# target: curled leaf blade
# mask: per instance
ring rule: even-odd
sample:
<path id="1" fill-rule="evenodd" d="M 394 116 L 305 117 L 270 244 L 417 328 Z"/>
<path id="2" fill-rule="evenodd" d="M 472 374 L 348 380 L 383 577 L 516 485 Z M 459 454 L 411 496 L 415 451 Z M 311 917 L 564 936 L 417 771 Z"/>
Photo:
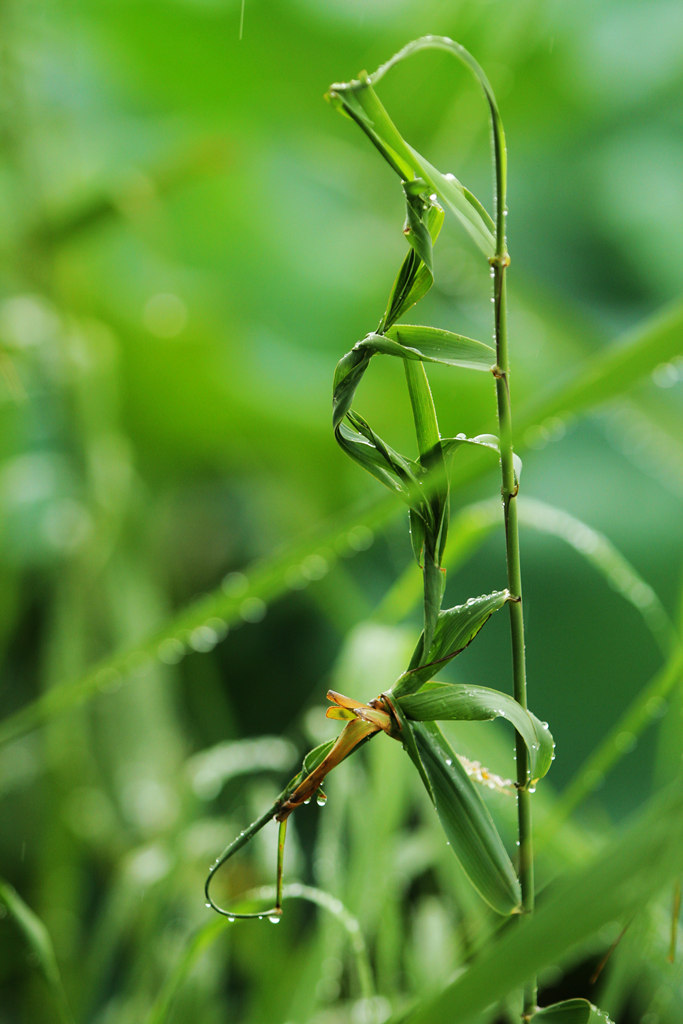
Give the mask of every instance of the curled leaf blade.
<path id="1" fill-rule="evenodd" d="M 561 1002 L 541 1009 L 533 1016 L 532 1021 L 541 1024 L 613 1024 L 608 1015 L 586 1000 L 578 998 Z"/>
<path id="2" fill-rule="evenodd" d="M 327 97 L 332 105 L 357 123 L 396 173 L 407 182 L 421 177 L 451 210 L 474 241 L 487 257 L 495 252 L 495 243 L 492 219 L 478 200 L 452 175 L 443 175 L 416 150 L 404 140 L 379 99 L 366 72 L 361 72 L 359 78 L 346 83 L 336 83 L 330 87 Z M 380 76 L 378 71 L 373 78 Z"/>
<path id="3" fill-rule="evenodd" d="M 522 737 L 528 749 L 530 778 L 535 781 L 544 776 L 550 768 L 553 757 L 554 743 L 548 727 L 529 711 L 524 709 L 512 696 L 487 687 L 439 682 L 428 682 L 416 694 L 404 696 L 399 702 L 407 718 L 412 721 L 438 721 L 451 720 L 484 721 L 502 717 L 509 721 Z"/>
<path id="4" fill-rule="evenodd" d="M 495 353 L 493 348 L 480 341 L 439 328 L 420 325 L 401 324 L 392 326 L 381 336 L 371 335 L 361 343 L 365 349 L 372 348 L 376 351 L 398 356 L 405 359 L 415 359 L 424 362 L 432 362 L 469 369 L 489 371 L 495 362 Z M 394 345 L 387 343 L 388 338 Z"/>

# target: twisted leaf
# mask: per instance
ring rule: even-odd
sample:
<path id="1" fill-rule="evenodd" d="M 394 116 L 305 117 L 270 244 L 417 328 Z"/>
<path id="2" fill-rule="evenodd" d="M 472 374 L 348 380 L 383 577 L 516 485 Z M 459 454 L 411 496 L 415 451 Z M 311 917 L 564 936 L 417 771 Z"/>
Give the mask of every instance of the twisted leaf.
<path id="1" fill-rule="evenodd" d="M 577 998 L 561 1002 L 539 1010 L 532 1018 L 533 1022 L 545 1024 L 613 1024 L 609 1016 L 586 1000 Z"/>
<path id="2" fill-rule="evenodd" d="M 418 152 L 403 139 L 373 89 L 370 77 L 362 71 L 357 79 L 347 83 L 337 83 L 331 86 L 327 98 L 340 111 L 355 121 L 402 180 L 423 179 L 446 203 L 485 255 L 490 256 L 495 252 L 493 221 L 480 202 L 452 175 L 443 175 Z M 391 66 L 391 61 L 372 76 L 375 81 Z M 407 50 L 395 56 L 399 60 Z"/>

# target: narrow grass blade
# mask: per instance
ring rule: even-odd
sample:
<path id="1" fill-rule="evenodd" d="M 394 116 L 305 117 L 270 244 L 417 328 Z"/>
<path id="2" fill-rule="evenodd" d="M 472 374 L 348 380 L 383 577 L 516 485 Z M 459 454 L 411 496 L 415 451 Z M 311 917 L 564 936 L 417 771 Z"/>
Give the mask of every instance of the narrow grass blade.
<path id="1" fill-rule="evenodd" d="M 145 1020 L 145 1024 L 165 1024 L 169 1017 L 174 1000 L 201 954 L 221 936 L 229 925 L 224 919 L 217 919 L 210 922 L 200 929 L 185 942 L 181 955 L 172 967 L 169 974 L 157 995 L 150 1011 Z"/>
<path id="2" fill-rule="evenodd" d="M 590 863 L 556 883 L 532 916 L 521 920 L 514 929 L 506 930 L 497 941 L 491 942 L 469 968 L 439 994 L 423 1002 L 404 1018 L 407 1024 L 431 1024 L 438 1020 L 457 1020 L 459 1024 L 475 1024 L 486 1010 L 548 965 L 563 963 L 578 945 L 590 939 L 609 922 L 628 920 L 636 910 L 640 910 L 683 870 L 683 783 L 680 777 L 656 798 Z"/>
<path id="3" fill-rule="evenodd" d="M 532 1020 L 541 1024 L 614 1024 L 608 1016 L 586 1000 L 582 999 L 571 999 L 542 1009 L 533 1016 Z"/>
<path id="4" fill-rule="evenodd" d="M 4 905 L 26 941 L 36 962 L 43 974 L 53 999 L 59 1019 L 63 1024 L 73 1024 L 74 1019 L 69 1008 L 51 939 L 44 924 L 19 895 L 13 887 L 0 879 L 0 903 Z"/>
<path id="5" fill-rule="evenodd" d="M 503 717 L 508 720 L 522 737 L 528 749 L 531 779 L 535 782 L 546 774 L 552 764 L 554 745 L 548 726 L 530 712 L 525 710 L 509 695 L 496 690 L 479 686 L 432 682 L 426 684 L 415 694 L 402 697 L 399 702 L 407 718 L 413 721 L 433 721 L 456 720 L 483 721 Z"/>
<path id="6" fill-rule="evenodd" d="M 510 859 L 488 811 L 476 788 L 438 727 L 433 723 L 415 723 L 410 726 L 421 765 L 421 775 L 426 776 L 429 782 L 428 789 L 445 833 L 453 851 L 469 880 L 485 901 L 498 913 L 506 916 L 518 911 L 521 898 L 519 883 Z"/>
<path id="7" fill-rule="evenodd" d="M 675 629 L 658 595 L 606 536 L 564 510 L 534 499 L 525 498 L 519 502 L 519 513 L 521 521 L 539 531 L 556 536 L 568 544 L 583 557 L 603 576 L 610 586 L 638 611 L 661 650 L 667 655 L 676 639 Z"/>
<path id="8" fill-rule="evenodd" d="M 632 746 L 634 741 L 652 721 L 660 717 L 668 696 L 683 678 L 683 645 L 673 651 L 664 667 L 652 677 L 586 760 L 579 771 L 559 797 L 551 815 L 540 831 L 538 837 L 539 845 L 548 839 L 554 830 L 560 826 L 597 786 L 602 783 L 606 775 Z"/>
<path id="9" fill-rule="evenodd" d="M 546 393 L 529 403 L 516 418 L 518 436 L 522 436 L 529 427 L 541 424 L 550 417 L 572 416 L 585 411 L 594 409 L 622 395 L 650 374 L 661 364 L 677 358 L 681 353 L 681 337 L 683 330 L 683 302 L 677 302 L 644 321 L 594 357 L 588 360 L 573 374 L 553 384 Z"/>

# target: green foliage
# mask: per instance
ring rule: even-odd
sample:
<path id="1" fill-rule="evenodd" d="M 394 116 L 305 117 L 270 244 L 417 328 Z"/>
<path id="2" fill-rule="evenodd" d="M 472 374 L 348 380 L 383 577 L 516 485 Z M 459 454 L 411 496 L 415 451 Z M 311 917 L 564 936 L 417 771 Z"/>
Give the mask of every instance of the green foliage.
<path id="1" fill-rule="evenodd" d="M 0 410 L 3 591 L 0 621 L 0 873 L 7 881 L 0 904 L 0 1024 L 68 1018 L 93 1024 L 173 1021 L 338 1024 L 400 1017 L 442 995 L 486 1021 L 498 992 L 511 1017 L 528 969 L 539 969 L 540 1005 L 580 994 L 620 1024 L 682 1020 L 680 951 L 669 964 L 678 842 L 679 806 L 660 797 L 680 765 L 680 501 L 683 485 L 680 340 L 681 190 L 679 9 L 669 3 L 546 4 L 535 0 L 406 4 L 287 0 L 277 5 L 157 2 L 39 5 L 9 0 L 0 10 L 4 96 L 0 153 Z M 379 93 L 408 147 L 400 158 L 419 171 L 447 215 L 430 265 L 420 217 L 421 186 L 401 190 L 391 168 L 320 99 L 330 78 L 375 63 L 424 30 L 458 36 L 486 68 L 498 95 L 510 142 L 511 327 L 515 446 L 525 460 L 520 509 L 532 711 L 551 722 L 559 756 L 533 798 L 539 907 L 531 929 L 515 915 L 508 929 L 472 888 L 446 844 L 419 772 L 397 743 L 378 736 L 330 776 L 326 809 L 302 808 L 290 818 L 282 922 L 231 924 L 204 909 L 201 883 L 217 849 L 271 805 L 307 750 L 334 742 L 340 723 L 324 721 L 321 700 L 328 684 L 366 701 L 390 689 L 408 665 L 424 620 L 423 587 L 404 528 L 412 487 L 380 489 L 337 451 L 329 433 L 329 376 L 350 339 L 383 344 L 357 392 L 359 407 L 388 452 L 405 452 L 430 516 L 425 452 L 415 447 L 399 357 L 428 372 L 452 492 L 441 566 L 449 571 L 443 606 L 449 608 L 502 582 L 495 426 L 488 374 L 430 361 L 474 338 L 491 343 L 482 259 L 494 237 L 487 138 L 480 97 L 446 54 L 419 53 L 362 89 L 357 108 Z M 445 719 L 442 733 L 469 772 L 507 850 L 515 851 L 513 794 L 477 781 L 515 775 L 508 723 Z M 482 714 L 487 701 L 460 702 L 460 688 L 505 690 L 504 608 L 438 678 L 452 703 Z M 226 907 L 272 906 L 277 828 L 269 821 L 215 881 Z M 385 291 L 405 253 L 399 228 L 404 209 L 413 241 L 385 307 Z M 449 333 L 407 337 L 399 322 L 423 319 Z M 424 564 L 423 518 L 410 514 L 414 556 Z M 614 945 L 596 984 L 588 980 Z"/>

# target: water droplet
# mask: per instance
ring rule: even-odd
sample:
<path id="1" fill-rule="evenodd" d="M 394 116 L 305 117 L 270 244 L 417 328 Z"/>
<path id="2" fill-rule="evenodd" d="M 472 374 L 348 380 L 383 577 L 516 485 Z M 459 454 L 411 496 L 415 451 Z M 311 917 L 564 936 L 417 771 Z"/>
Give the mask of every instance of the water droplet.
<path id="1" fill-rule="evenodd" d="M 239 611 L 240 616 L 245 622 L 252 623 L 256 623 L 262 621 L 266 613 L 266 604 L 262 599 L 255 597 L 249 597 L 244 600 L 240 606 Z"/>
<path id="2" fill-rule="evenodd" d="M 209 902 L 205 902 L 205 904 L 204 904 L 207 909 L 211 909 L 211 903 Z"/>
<path id="3" fill-rule="evenodd" d="M 297 590 L 303 589 L 309 584 L 309 579 L 302 575 L 301 568 L 298 566 L 292 566 L 287 571 L 285 575 L 285 582 L 290 589 Z"/>
<path id="4" fill-rule="evenodd" d="M 463 432 L 461 432 L 457 434 L 455 439 L 458 440 L 466 440 L 466 434 Z"/>
<path id="5" fill-rule="evenodd" d="M 630 752 L 635 748 L 637 740 L 634 734 L 629 732 L 622 732 L 615 738 L 615 745 L 619 751 L 626 753 Z"/>
<path id="6" fill-rule="evenodd" d="M 182 659 L 186 652 L 184 644 L 179 640 L 175 638 L 167 638 L 160 643 L 157 653 L 160 660 L 166 664 L 172 665 L 176 664 Z"/>
<path id="7" fill-rule="evenodd" d="M 271 924 L 279 924 L 281 919 L 281 918 L 280 914 L 272 914 L 268 916 L 268 919 Z"/>
<path id="8" fill-rule="evenodd" d="M 661 388 L 669 388 L 677 384 L 680 378 L 678 368 L 675 363 L 663 363 L 656 367 L 652 372 L 652 378 L 655 385 Z"/>
<path id="9" fill-rule="evenodd" d="M 234 923 L 236 919 L 234 916 L 229 915 L 227 918 L 228 922 L 230 923 Z"/>
<path id="10" fill-rule="evenodd" d="M 309 797 L 309 798 L 303 801 L 304 805 L 309 805 L 311 802 L 311 797 Z"/>
<path id="11" fill-rule="evenodd" d="M 324 807 L 327 801 L 327 797 L 326 794 L 320 793 L 317 797 L 316 802 L 318 807 Z"/>
<path id="12" fill-rule="evenodd" d="M 647 713 L 654 717 L 661 717 L 666 713 L 667 703 L 663 697 L 659 696 L 654 696 L 647 702 L 646 709 Z"/>
<path id="13" fill-rule="evenodd" d="M 445 762 L 447 766 L 452 766 L 452 762 L 453 763 L 451 758 L 447 758 L 446 757 Z"/>
<path id="14" fill-rule="evenodd" d="M 218 642 L 219 638 L 217 633 L 207 625 L 203 625 L 198 627 L 191 632 L 189 640 L 190 645 L 197 653 L 206 653 L 212 650 Z"/>
<path id="15" fill-rule="evenodd" d="M 221 585 L 223 591 L 227 596 L 235 597 L 245 593 L 248 588 L 248 582 L 247 578 L 244 574 L 237 572 L 232 572 L 225 576 Z"/>
<path id="16" fill-rule="evenodd" d="M 531 793 L 535 793 L 536 791 L 536 786 L 534 785 L 530 785 L 528 788 L 528 792 Z"/>
<path id="17" fill-rule="evenodd" d="M 263 914 L 259 914 L 258 916 L 258 920 L 262 920 L 264 919 L 264 915 Z"/>
<path id="18" fill-rule="evenodd" d="M 374 538 L 372 531 L 366 526 L 360 524 L 349 531 L 346 538 L 348 546 L 355 551 L 362 551 L 367 549 L 372 545 Z"/>
<path id="19" fill-rule="evenodd" d="M 328 560 L 319 554 L 312 554 L 303 561 L 300 567 L 300 573 L 306 580 L 315 581 L 323 578 L 329 570 Z"/>
<path id="20" fill-rule="evenodd" d="M 155 336 L 163 339 L 176 337 L 182 332 L 187 322 L 188 314 L 186 304 L 179 296 L 169 293 L 160 293 L 151 296 L 144 307 L 143 318 L 144 326 Z"/>

